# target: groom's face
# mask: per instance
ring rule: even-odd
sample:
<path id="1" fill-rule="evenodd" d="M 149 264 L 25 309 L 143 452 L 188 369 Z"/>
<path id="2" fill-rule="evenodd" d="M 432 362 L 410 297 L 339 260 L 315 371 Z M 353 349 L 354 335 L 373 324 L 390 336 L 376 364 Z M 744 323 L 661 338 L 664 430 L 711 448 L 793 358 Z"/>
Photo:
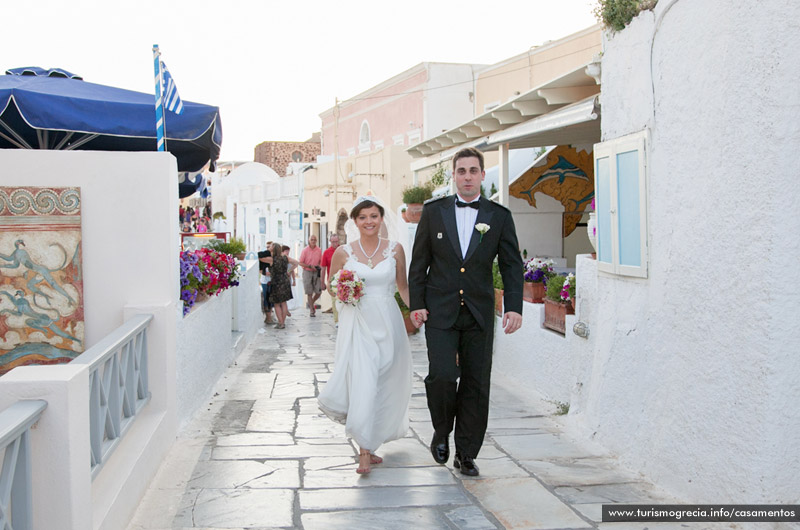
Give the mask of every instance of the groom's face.
<path id="1" fill-rule="evenodd" d="M 462 157 L 457 160 L 454 171 L 456 186 L 459 195 L 464 199 L 470 201 L 477 197 L 480 192 L 480 187 L 486 173 L 480 169 L 480 160 L 476 157 Z"/>

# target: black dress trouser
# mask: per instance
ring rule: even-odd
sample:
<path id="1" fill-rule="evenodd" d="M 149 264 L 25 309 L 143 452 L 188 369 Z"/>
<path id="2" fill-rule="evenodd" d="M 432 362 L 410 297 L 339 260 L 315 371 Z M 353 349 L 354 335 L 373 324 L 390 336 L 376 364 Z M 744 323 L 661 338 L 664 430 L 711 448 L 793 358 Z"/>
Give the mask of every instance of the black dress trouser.
<path id="1" fill-rule="evenodd" d="M 426 326 L 426 338 L 429 362 L 429 373 L 425 380 L 427 400 L 434 430 L 439 437 L 448 437 L 455 424 L 454 440 L 456 449 L 460 454 L 476 458 L 484 440 L 488 419 L 492 348 L 494 328 L 481 329 L 467 306 L 462 306 L 453 328 L 437 329 Z"/>

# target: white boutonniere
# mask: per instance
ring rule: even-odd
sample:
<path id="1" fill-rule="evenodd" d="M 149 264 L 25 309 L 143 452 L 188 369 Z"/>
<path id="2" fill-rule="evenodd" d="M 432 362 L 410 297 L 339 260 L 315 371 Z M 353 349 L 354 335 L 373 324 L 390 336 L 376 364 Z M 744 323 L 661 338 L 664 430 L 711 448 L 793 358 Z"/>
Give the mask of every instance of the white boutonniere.
<path id="1" fill-rule="evenodd" d="M 480 241 L 482 242 L 483 235 L 489 230 L 490 230 L 490 225 L 483 223 L 476 223 L 475 228 L 481 235 L 479 242 Z"/>

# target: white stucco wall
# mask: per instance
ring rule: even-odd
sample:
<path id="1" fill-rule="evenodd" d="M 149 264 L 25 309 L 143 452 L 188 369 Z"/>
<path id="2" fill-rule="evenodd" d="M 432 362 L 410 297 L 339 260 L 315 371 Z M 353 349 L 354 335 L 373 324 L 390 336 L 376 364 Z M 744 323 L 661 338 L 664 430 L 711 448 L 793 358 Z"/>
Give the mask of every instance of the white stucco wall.
<path id="1" fill-rule="evenodd" d="M 90 477 L 88 454 L 88 371 L 85 365 L 33 366 L 15 368 L 0 379 L 0 409 L 20 399 L 45 399 L 49 403 L 38 429 L 32 433 L 33 492 L 35 507 L 48 502 L 48 510 L 35 509 L 35 528 L 118 528 L 127 522 L 176 433 L 174 352 L 179 285 L 177 215 L 177 173 L 175 160 L 170 153 L 119 153 L 74 151 L 0 150 L 0 186 L 77 186 L 81 188 L 82 241 L 84 289 L 83 296 L 87 348 L 93 346 L 132 315 L 143 312 L 155 315 L 148 332 L 150 402 L 141 412 L 93 482 Z"/>
<path id="2" fill-rule="evenodd" d="M 536 208 L 531 207 L 527 201 L 514 197 L 509 197 L 509 207 L 513 214 L 520 250 L 527 249 L 529 258 L 537 256 L 562 257 L 563 244 L 562 231 L 563 205 L 555 199 L 542 193 L 535 193 Z"/>
<path id="3" fill-rule="evenodd" d="M 175 171 L 175 158 L 169 153 L 104 153 L 80 151 L 50 151 L 9 149 L 0 151 L 0 186 L 80 186 L 82 202 L 82 238 L 86 343 L 87 348 L 123 323 L 123 309 L 125 304 L 168 301 L 176 306 L 179 292 L 178 260 L 162 260 L 155 257 L 175 254 L 179 246 L 177 231 L 164 229 L 177 227 L 177 188 L 164 181 Z"/>
<path id="4" fill-rule="evenodd" d="M 219 295 L 208 299 L 195 306 L 192 311 L 178 323 L 178 337 L 176 365 L 177 373 L 177 412 L 179 424 L 184 426 L 201 404 L 207 400 L 213 387 L 220 375 L 235 357 L 232 341 L 231 321 L 232 317 L 232 290 L 226 290 Z"/>
<path id="5" fill-rule="evenodd" d="M 788 208 L 799 196 L 796 149 L 800 142 L 797 121 L 800 99 L 795 83 L 800 56 L 800 5 L 793 3 L 740 3 L 723 0 L 696 1 L 659 2 L 654 12 L 644 12 L 627 29 L 605 40 L 602 64 L 602 125 L 604 141 L 648 128 L 651 133 L 647 200 L 650 267 L 648 279 L 631 279 L 598 274 L 598 314 L 592 366 L 576 420 L 627 464 L 685 499 L 700 502 L 796 502 L 800 483 L 800 418 L 798 414 L 800 362 L 798 337 L 798 219 Z"/>
<path id="6" fill-rule="evenodd" d="M 739 3 L 723 0 L 701 2 L 660 0 L 654 12 L 643 12 L 626 30 L 605 38 L 602 65 L 602 128 L 604 141 L 646 129 L 650 130 L 647 202 L 649 274 L 645 280 L 597 273 L 594 261 L 577 259 L 578 306 L 576 319 L 589 324 L 589 339 L 543 337 L 530 304 L 525 304 L 523 329 L 511 336 L 497 336 L 494 369 L 518 383 L 530 385 L 547 399 L 570 400 L 570 412 L 563 421 L 574 433 L 602 444 L 618 456 L 621 463 L 687 502 L 794 503 L 800 490 L 800 384 L 800 340 L 800 277 L 800 221 L 791 208 L 800 196 L 798 161 L 800 93 L 796 89 L 796 65 L 800 63 L 800 3 Z"/>
<path id="7" fill-rule="evenodd" d="M 424 129 L 422 139 L 438 136 L 444 130 L 448 130 L 468 120 L 474 116 L 474 84 L 475 72 L 481 69 L 481 65 L 434 63 L 430 63 L 429 67 L 425 93 L 425 102 L 423 106 L 423 119 Z"/>

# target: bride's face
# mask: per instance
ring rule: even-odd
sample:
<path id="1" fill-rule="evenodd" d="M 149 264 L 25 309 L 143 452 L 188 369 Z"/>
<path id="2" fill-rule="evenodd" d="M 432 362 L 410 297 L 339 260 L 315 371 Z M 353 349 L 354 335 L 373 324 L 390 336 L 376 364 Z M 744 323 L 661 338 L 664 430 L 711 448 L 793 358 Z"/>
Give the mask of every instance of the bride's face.
<path id="1" fill-rule="evenodd" d="M 377 206 L 373 206 L 369 208 L 365 208 L 360 211 L 355 219 L 356 225 L 362 237 L 374 235 L 378 235 L 380 230 L 382 219 L 380 212 Z"/>

